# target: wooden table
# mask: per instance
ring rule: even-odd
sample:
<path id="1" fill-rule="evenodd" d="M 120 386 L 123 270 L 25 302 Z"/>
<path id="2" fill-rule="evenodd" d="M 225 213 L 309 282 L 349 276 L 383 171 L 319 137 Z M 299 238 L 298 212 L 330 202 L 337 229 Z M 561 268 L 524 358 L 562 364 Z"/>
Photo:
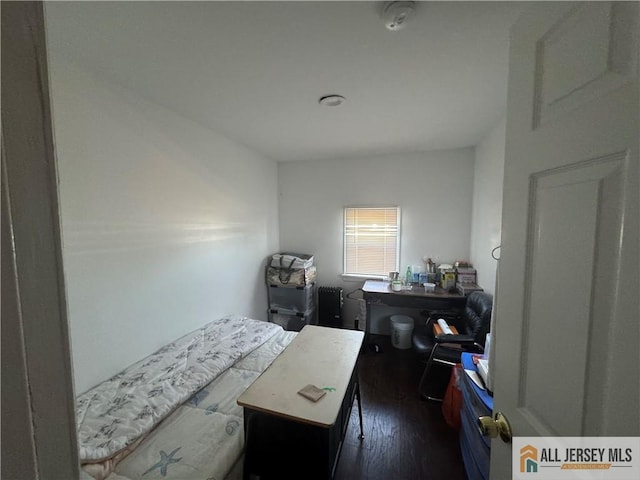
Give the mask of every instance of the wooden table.
<path id="1" fill-rule="evenodd" d="M 364 336 L 363 332 L 311 325 L 307 325 L 274 361 L 238 399 L 237 403 L 244 408 L 245 442 L 244 479 L 254 476 L 264 479 L 271 478 L 333 478 L 354 399 L 358 400 L 361 437 L 362 438 L 362 415 L 357 370 L 357 362 Z M 315 403 L 297 393 L 302 388 L 309 384 L 328 390 L 325 396 Z M 292 468 L 296 465 L 305 465 L 305 470 L 297 471 Z"/>

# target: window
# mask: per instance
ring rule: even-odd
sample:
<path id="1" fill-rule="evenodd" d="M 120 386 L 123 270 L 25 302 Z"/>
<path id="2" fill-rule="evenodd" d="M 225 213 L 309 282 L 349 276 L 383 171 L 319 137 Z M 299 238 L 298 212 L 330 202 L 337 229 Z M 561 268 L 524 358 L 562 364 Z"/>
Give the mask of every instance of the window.
<path id="1" fill-rule="evenodd" d="M 377 276 L 387 276 L 390 271 L 399 271 L 400 207 L 346 207 L 344 211 L 344 274 L 348 275 Z"/>

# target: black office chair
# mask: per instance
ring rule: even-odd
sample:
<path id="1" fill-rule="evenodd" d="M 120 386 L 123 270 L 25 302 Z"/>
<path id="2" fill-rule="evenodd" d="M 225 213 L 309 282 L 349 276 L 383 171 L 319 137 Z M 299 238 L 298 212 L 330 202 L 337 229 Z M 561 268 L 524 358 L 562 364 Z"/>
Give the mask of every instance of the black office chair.
<path id="1" fill-rule="evenodd" d="M 425 324 L 417 326 L 413 331 L 412 347 L 422 358 L 426 359 L 426 365 L 419 384 L 419 393 L 425 398 L 436 401 L 442 401 L 444 392 L 439 395 L 425 393 L 424 388 L 434 363 L 448 366 L 448 370 L 461 360 L 461 352 L 483 353 L 486 336 L 490 329 L 492 309 L 492 296 L 488 293 L 476 291 L 468 296 L 464 310 L 459 314 L 455 312 L 439 311 L 428 312 L 428 317 Z M 450 326 L 454 326 L 458 330 L 458 335 L 446 334 L 434 334 L 434 324 L 441 318 L 445 319 Z"/>

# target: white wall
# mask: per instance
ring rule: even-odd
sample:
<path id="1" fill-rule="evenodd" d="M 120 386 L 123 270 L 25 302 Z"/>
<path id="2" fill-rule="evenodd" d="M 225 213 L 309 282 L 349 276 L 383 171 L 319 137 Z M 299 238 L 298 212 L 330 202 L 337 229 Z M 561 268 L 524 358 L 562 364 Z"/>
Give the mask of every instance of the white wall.
<path id="1" fill-rule="evenodd" d="M 59 171 L 64 253 L 76 393 L 82 392 L 181 335 L 225 314 L 241 314 L 265 319 L 266 293 L 263 268 L 265 257 L 278 250 L 277 165 L 254 152 L 192 122 L 64 61 L 56 52 L 51 52 L 52 99 Z"/>
<path id="2" fill-rule="evenodd" d="M 429 256 L 438 262 L 452 262 L 458 259 L 469 259 L 470 245 L 474 150 L 469 148 L 453 150 L 394 155 L 372 158 L 306 162 L 280 162 L 278 168 L 279 190 L 280 250 L 314 253 L 318 272 L 318 284 L 343 287 L 346 293 L 360 287 L 363 282 L 345 282 L 341 279 L 343 256 L 342 228 L 343 224 L 343 206 L 396 205 L 402 207 L 401 272 L 405 271 L 408 264 L 421 265 L 423 256 Z M 357 310 L 357 302 L 345 301 L 345 314 L 347 321 L 351 323 Z"/>
<path id="3" fill-rule="evenodd" d="M 503 120 L 491 130 L 476 147 L 474 182 L 472 229 L 471 236 L 471 260 L 477 271 L 478 283 L 487 292 L 494 294 L 497 263 L 491 256 L 492 250 L 500 244 L 501 237 L 502 196 L 505 153 L 505 121 Z M 499 249 L 495 254 L 499 258 Z"/>

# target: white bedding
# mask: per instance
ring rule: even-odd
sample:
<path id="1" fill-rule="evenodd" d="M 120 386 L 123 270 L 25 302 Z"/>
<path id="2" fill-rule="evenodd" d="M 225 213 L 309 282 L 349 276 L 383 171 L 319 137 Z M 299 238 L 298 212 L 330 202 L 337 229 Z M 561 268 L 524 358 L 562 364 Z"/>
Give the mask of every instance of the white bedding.
<path id="1" fill-rule="evenodd" d="M 106 480 L 137 480 L 154 479 L 177 480 L 218 480 L 240 478 L 242 470 L 239 462 L 244 446 L 242 407 L 237 406 L 236 399 L 294 338 L 297 333 L 283 330 L 226 371 L 181 406 L 164 421 L 128 456 L 117 465 L 114 472 Z"/>
<path id="2" fill-rule="evenodd" d="M 262 345 L 275 335 L 284 333 L 282 328 L 270 323 L 238 316 L 219 319 L 177 340 L 78 397 L 76 411 L 81 463 L 97 462 L 109 459 L 147 434 L 161 421 L 203 387 L 226 372 L 230 367 Z M 206 423 L 213 423 L 216 417 L 206 412 Z M 154 478 L 149 471 L 144 478 Z M 190 403 L 198 403 L 192 398 Z M 228 397 L 226 403 L 231 403 Z"/>

